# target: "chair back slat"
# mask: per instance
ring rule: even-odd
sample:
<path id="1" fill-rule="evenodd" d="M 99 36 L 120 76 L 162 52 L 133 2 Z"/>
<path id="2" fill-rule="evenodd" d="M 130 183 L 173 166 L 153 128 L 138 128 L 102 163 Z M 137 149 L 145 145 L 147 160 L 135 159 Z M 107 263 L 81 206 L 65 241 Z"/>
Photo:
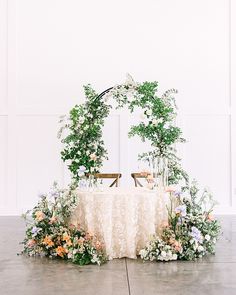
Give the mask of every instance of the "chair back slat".
<path id="1" fill-rule="evenodd" d="M 117 188 L 119 184 L 119 179 L 121 178 L 122 174 L 120 173 L 97 173 L 96 175 L 95 173 L 95 178 L 104 179 L 114 179 L 114 181 L 110 184 L 110 188 L 111 187 L 115 185 Z"/>
<path id="2" fill-rule="evenodd" d="M 131 177 L 133 178 L 135 183 L 135 187 L 139 187 L 137 186 L 143 187 L 143 186 L 139 180 L 137 179 L 142 179 L 146 178 L 146 175 L 144 175 L 141 173 L 131 173 Z"/>

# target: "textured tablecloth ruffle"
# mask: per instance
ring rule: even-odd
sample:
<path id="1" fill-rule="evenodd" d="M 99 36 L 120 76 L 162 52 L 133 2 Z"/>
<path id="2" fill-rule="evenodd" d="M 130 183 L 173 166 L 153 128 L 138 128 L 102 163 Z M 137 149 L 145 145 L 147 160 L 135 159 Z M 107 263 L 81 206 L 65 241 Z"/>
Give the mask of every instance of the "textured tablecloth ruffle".
<path id="1" fill-rule="evenodd" d="M 126 257 L 131 258 L 137 258 L 137 254 L 146 244 L 152 235 L 159 233 L 163 224 L 167 222 L 167 212 L 166 207 L 167 197 L 164 192 L 159 190 L 153 191 L 142 188 L 127 189 L 115 188 L 109 188 L 102 191 L 96 191 L 92 192 L 84 191 L 78 191 L 79 203 L 72 216 L 71 223 L 77 225 L 78 224 L 86 230 L 96 235 L 100 241 L 104 243 L 106 250 L 109 259 Z"/>

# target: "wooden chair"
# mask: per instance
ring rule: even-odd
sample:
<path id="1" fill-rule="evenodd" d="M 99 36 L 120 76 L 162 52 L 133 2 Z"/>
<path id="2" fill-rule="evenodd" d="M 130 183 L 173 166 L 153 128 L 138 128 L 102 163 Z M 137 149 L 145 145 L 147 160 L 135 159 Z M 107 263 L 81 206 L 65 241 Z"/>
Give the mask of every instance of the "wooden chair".
<path id="1" fill-rule="evenodd" d="M 113 187 L 115 185 L 117 187 L 118 187 L 119 181 L 120 177 L 121 179 L 122 174 L 120 173 L 97 173 L 96 175 L 95 173 L 95 178 L 102 179 L 116 179 L 111 183 L 110 187 Z"/>
<path id="2" fill-rule="evenodd" d="M 147 177 L 148 176 L 142 173 L 131 173 L 131 177 L 133 178 L 135 183 L 135 187 L 139 187 L 137 186 L 143 187 L 143 186 L 139 180 L 137 179 L 143 179 Z"/>

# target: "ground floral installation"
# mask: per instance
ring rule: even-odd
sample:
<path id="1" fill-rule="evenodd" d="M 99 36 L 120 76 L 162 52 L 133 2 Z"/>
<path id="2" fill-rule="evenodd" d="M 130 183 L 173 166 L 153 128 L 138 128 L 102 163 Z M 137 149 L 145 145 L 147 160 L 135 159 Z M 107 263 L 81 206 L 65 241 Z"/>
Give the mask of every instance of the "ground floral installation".
<path id="1" fill-rule="evenodd" d="M 178 185 L 182 190 L 169 189 L 170 201 L 167 206 L 168 214 L 168 224 L 164 225 L 160 236 L 152 238 L 145 248 L 140 251 L 140 255 L 143 260 L 169 261 L 174 260 L 193 260 L 202 257 L 208 253 L 214 253 L 215 244 L 220 232 L 219 222 L 212 217 L 212 210 L 215 205 L 211 195 L 206 189 L 199 197 L 199 190 L 195 183 L 190 184 L 188 175 L 182 168 L 180 160 L 177 156 L 175 145 L 179 142 L 185 142 L 180 128 L 175 125 L 177 109 L 173 95 L 178 91 L 172 88 L 161 95 L 158 94 L 158 82 L 150 82 L 136 83 L 129 74 L 125 83 L 110 88 L 98 95 L 90 85 L 84 86 L 86 101 L 72 108 L 69 115 L 61 117 L 60 121 L 61 125 L 58 135 L 64 145 L 61 154 L 62 160 L 66 161 L 71 172 L 74 185 L 67 190 L 59 190 L 56 185 L 51 193 L 41 196 L 37 205 L 30 213 L 31 218 L 28 222 L 23 252 L 28 254 L 63 258 L 79 264 L 95 263 L 100 264 L 106 260 L 105 252 L 101 244 L 95 237 L 81 229 L 70 225 L 69 220 L 77 202 L 75 191 L 76 186 L 88 176 L 99 172 L 105 159 L 108 159 L 102 136 L 102 130 L 105 120 L 112 107 L 111 99 L 116 102 L 117 108 L 128 107 L 131 113 L 138 109 L 141 113 L 140 122 L 130 128 L 129 136 L 139 136 L 142 141 L 148 141 L 152 147 L 151 151 L 139 155 L 139 159 L 146 161 L 153 159 L 164 159 L 167 166 L 167 176 L 169 184 Z M 148 184 L 152 181 L 150 173 L 146 171 Z"/>
<path id="2" fill-rule="evenodd" d="M 41 195 L 37 205 L 32 210 L 27 212 L 24 216 L 27 223 L 26 236 L 23 242 L 24 246 L 23 252 L 31 256 L 44 256 L 52 258 L 58 258 L 68 260 L 80 265 L 91 264 L 101 264 L 107 259 L 101 243 L 96 238 L 96 237 L 80 228 L 70 224 L 70 217 L 77 204 L 77 197 L 75 191 L 75 187 L 73 186 L 66 190 L 60 190 L 55 182 L 49 194 L 45 195 Z"/>
<path id="3" fill-rule="evenodd" d="M 215 203 L 210 192 L 205 189 L 199 197 L 199 189 L 194 181 L 190 186 L 183 188 L 183 191 L 176 191 L 172 188 L 167 189 L 170 195 L 170 203 L 167 208 L 168 212 L 168 223 L 163 226 L 163 230 L 161 236 L 158 237 L 154 236 L 152 238 L 145 248 L 140 251 L 140 255 L 143 260 L 157 261 L 184 260 L 194 260 L 202 257 L 209 253 L 214 255 L 215 249 L 215 245 L 220 232 L 220 225 L 218 221 L 213 218 L 212 211 Z"/>

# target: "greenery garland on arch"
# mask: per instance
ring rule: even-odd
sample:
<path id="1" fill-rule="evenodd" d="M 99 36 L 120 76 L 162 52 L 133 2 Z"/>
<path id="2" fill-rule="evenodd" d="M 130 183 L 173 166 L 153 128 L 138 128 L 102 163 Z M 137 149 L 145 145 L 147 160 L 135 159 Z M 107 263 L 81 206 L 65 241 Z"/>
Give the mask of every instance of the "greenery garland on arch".
<path id="1" fill-rule="evenodd" d="M 150 157 L 164 157 L 168 159 L 169 173 L 168 177 L 170 184 L 175 184 L 184 179 L 188 182 L 188 174 L 181 168 L 180 160 L 176 155 L 175 144 L 179 142 L 185 142 L 180 128 L 175 125 L 176 111 L 177 109 L 173 95 L 178 91 L 174 89 L 170 89 L 160 96 L 157 94 L 158 90 L 158 82 L 150 82 L 136 83 L 129 74 L 125 83 L 109 88 L 99 95 L 94 91 L 91 85 L 84 86 L 86 101 L 82 104 L 76 106 L 72 108 L 68 117 L 62 117 L 60 122 L 63 123 L 58 135 L 60 139 L 63 133 L 62 143 L 65 145 L 61 153 L 62 161 L 67 161 L 69 170 L 70 170 L 74 179 L 79 180 L 84 171 L 91 173 L 98 173 L 102 166 L 104 160 L 108 159 L 106 150 L 102 136 L 102 128 L 107 117 L 112 107 L 109 101 L 113 98 L 117 103 L 117 108 L 121 108 L 127 106 L 131 113 L 136 109 L 141 110 L 142 114 L 140 119 L 140 123 L 131 127 L 129 134 L 130 137 L 136 135 L 140 137 L 142 141 L 149 141 L 153 149 L 150 152 L 139 155 L 140 159 L 146 160 Z M 64 136 L 63 130 L 67 130 Z"/>

